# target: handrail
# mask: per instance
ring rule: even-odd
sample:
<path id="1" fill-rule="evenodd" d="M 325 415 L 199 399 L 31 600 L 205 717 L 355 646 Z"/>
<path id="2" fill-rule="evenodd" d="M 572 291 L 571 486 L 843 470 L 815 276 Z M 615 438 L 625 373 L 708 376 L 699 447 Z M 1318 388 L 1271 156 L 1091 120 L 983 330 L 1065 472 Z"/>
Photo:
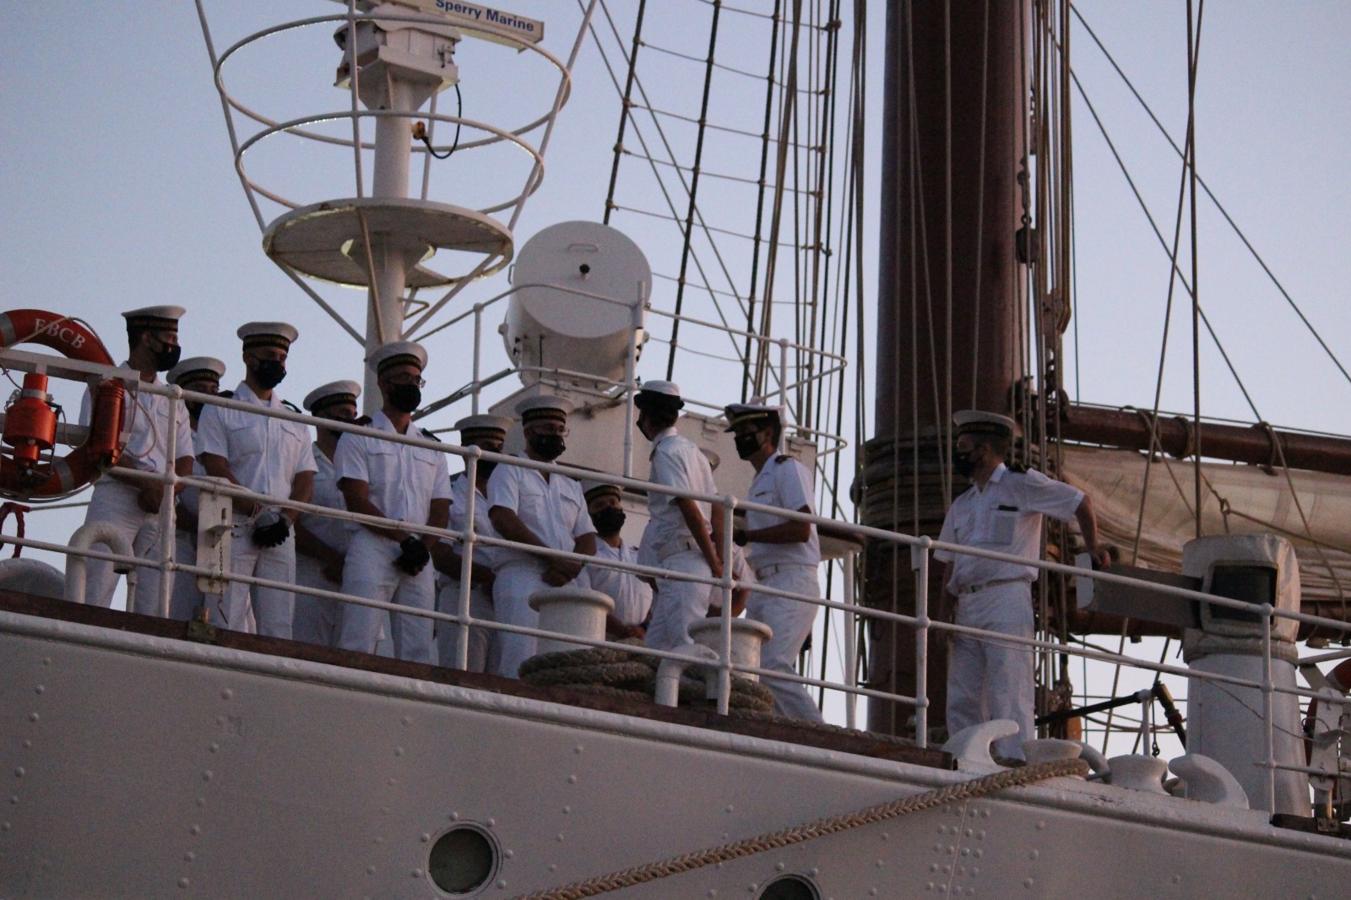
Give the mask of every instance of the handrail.
<path id="1" fill-rule="evenodd" d="M 1142 660 L 1095 649 L 1011 635 L 930 619 L 924 603 L 913 616 L 844 602 L 735 580 L 728 566 L 720 577 L 692 575 L 651 566 L 524 544 L 475 532 L 471 508 L 464 529 L 436 528 L 420 523 L 397 523 L 401 529 L 461 544 L 461 602 L 457 613 L 421 610 L 328 590 L 182 564 L 173 559 L 172 485 L 183 484 L 212 493 L 364 525 L 389 525 L 394 520 L 259 494 L 243 487 L 197 476 L 178 476 L 172 469 L 172 447 L 164 472 L 116 469 L 121 478 L 164 482 L 167 501 L 161 511 L 162 541 L 158 560 L 0 534 L 0 543 L 114 562 L 274 588 L 454 624 L 461 629 L 459 664 L 463 667 L 469 626 L 539 637 L 559 637 L 545 630 L 473 618 L 469 613 L 467 573 L 477 546 L 507 549 L 640 575 L 701 583 L 723 590 L 723 645 L 719 650 L 718 709 L 727 712 L 732 674 L 750 674 L 914 707 L 918 743 L 925 744 L 928 700 L 925 678 L 929 630 L 997 639 L 1005 643 L 1164 674 L 1194 678 L 1262 692 L 1267 733 L 1265 768 L 1268 774 L 1268 793 L 1273 794 L 1275 771 L 1289 767 L 1275 758 L 1273 706 L 1274 695 L 1325 699 L 1312 689 L 1276 685 L 1272 671 L 1272 622 L 1284 619 L 1347 633 L 1351 623 L 1173 586 L 1144 582 L 1123 574 L 1085 569 L 1048 560 L 1031 560 L 998 551 L 961 545 L 762 504 L 730 496 L 688 491 L 635 478 L 425 439 L 418 432 L 403 435 L 209 394 L 181 390 L 175 386 L 136 382 L 137 390 L 412 446 L 465 459 L 471 480 L 482 460 L 718 505 L 729 514 L 738 509 L 760 512 L 910 549 L 918 596 L 928 597 L 929 555 L 938 550 L 1020 565 L 1110 584 L 1146 584 L 1152 593 L 1261 614 L 1265 643 L 1261 681 Z M 917 661 L 915 696 L 732 663 L 730 652 L 731 591 L 750 586 L 758 592 L 844 612 L 848 616 L 895 623 L 915 630 Z M 21 368 L 43 366 L 51 375 L 87 380 L 90 374 L 128 379 L 127 370 L 12 350 L 2 350 L 0 364 Z M 661 659 L 683 659 L 676 653 L 566 635 L 567 641 L 581 645 L 618 648 Z M 167 613 L 169 577 L 161 578 L 163 612 Z M 723 555 L 730 556 L 731 529 L 724 533 Z M 179 406 L 172 403 L 171 420 Z M 471 490 L 471 504 L 479 501 Z"/>

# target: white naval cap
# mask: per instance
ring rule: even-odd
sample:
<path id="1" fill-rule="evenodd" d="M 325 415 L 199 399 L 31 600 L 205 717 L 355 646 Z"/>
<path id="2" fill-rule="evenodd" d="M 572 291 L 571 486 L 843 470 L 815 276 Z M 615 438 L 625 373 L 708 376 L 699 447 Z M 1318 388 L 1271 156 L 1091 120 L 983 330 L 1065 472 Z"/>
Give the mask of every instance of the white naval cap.
<path id="1" fill-rule="evenodd" d="M 298 339 L 298 330 L 288 323 L 273 321 L 257 321 L 244 324 L 237 329 L 237 335 L 241 340 L 245 349 L 257 346 L 274 346 L 286 350 Z"/>
<path id="2" fill-rule="evenodd" d="M 644 381 L 640 386 L 639 390 L 635 397 L 635 405 L 641 409 L 648 405 L 669 410 L 680 410 L 684 405 L 679 386 L 674 382 L 662 380 Z"/>
<path id="3" fill-rule="evenodd" d="M 574 405 L 566 399 L 552 395 L 542 394 L 522 399 L 515 407 L 516 411 L 521 417 L 523 423 L 540 418 L 554 418 L 565 419 L 574 410 Z"/>
<path id="4" fill-rule="evenodd" d="M 354 403 L 361 392 L 361 384 L 351 380 L 338 380 L 320 386 L 309 392 L 305 397 L 302 404 L 305 410 L 312 412 L 318 407 L 335 402 L 347 402 Z"/>
<path id="5" fill-rule="evenodd" d="M 514 421 L 508 417 L 488 414 L 474 414 L 461 419 L 454 424 L 453 428 L 466 437 L 473 433 L 488 432 L 504 436 Z"/>
<path id="6" fill-rule="evenodd" d="M 391 366 L 401 364 L 414 364 L 421 370 L 426 368 L 428 357 L 426 351 L 420 344 L 410 341 L 395 341 L 383 345 L 373 352 L 368 361 L 370 366 L 378 373 Z"/>
<path id="7" fill-rule="evenodd" d="M 1011 418 L 1000 414 L 979 410 L 962 410 L 953 414 L 953 422 L 959 433 L 990 433 L 1012 438 L 1018 431 L 1016 422 Z"/>
<path id="8" fill-rule="evenodd" d="M 727 405 L 724 409 L 724 415 L 728 422 L 728 426 L 725 431 L 734 431 L 738 425 L 747 424 L 767 425 L 780 423 L 780 412 L 777 407 L 762 405 L 736 403 Z"/>
<path id="9" fill-rule="evenodd" d="M 199 380 L 208 376 L 214 380 L 218 381 L 225 375 L 226 365 L 220 360 L 206 355 L 184 359 L 170 369 L 166 377 L 170 384 L 178 385 L 183 382 Z"/>
<path id="10" fill-rule="evenodd" d="M 621 486 L 611 483 L 583 480 L 582 485 L 584 497 L 589 502 L 597 497 L 607 494 L 612 494 L 618 497 L 622 497 L 622 491 Z"/>
<path id="11" fill-rule="evenodd" d="M 143 307 L 123 312 L 122 316 L 126 319 L 128 325 L 148 325 L 164 329 L 176 330 L 180 319 L 186 312 L 185 308 L 175 305 L 156 305 Z"/>

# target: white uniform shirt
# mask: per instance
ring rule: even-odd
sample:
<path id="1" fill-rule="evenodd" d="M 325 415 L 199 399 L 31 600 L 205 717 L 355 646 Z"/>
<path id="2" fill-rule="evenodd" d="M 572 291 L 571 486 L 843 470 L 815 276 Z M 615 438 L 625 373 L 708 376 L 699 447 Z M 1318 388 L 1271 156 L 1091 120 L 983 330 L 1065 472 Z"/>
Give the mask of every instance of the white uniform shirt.
<path id="1" fill-rule="evenodd" d="M 241 485 L 257 493 L 281 499 L 289 497 L 295 475 L 317 469 L 308 430 L 301 424 L 238 410 L 208 405 L 202 411 L 198 426 L 199 452 L 227 458 L 232 473 Z M 281 398 L 274 392 L 269 402 L 260 399 L 242 381 L 234 391 L 233 400 L 271 409 L 283 409 Z"/>
<path id="2" fill-rule="evenodd" d="M 639 625 L 646 619 L 651 607 L 653 596 L 652 588 L 633 573 L 605 567 L 590 565 L 587 570 L 592 588 L 610 596 L 615 602 L 613 616 L 626 625 Z M 638 549 L 621 543 L 620 547 L 613 547 L 603 540 L 598 539 L 596 557 L 600 559 L 636 564 L 638 560 Z"/>
<path id="3" fill-rule="evenodd" d="M 123 429 L 131 429 L 119 466 L 142 471 L 164 472 L 168 443 L 169 413 L 171 398 L 162 395 L 140 392 L 133 397 L 130 389 L 123 398 Z M 187 409 L 183 401 L 177 401 L 175 459 L 193 456 L 193 434 Z M 87 390 L 82 399 L 79 420 L 81 425 L 88 426 L 92 414 L 91 395 Z M 157 376 L 151 384 L 162 385 Z M 130 362 L 123 362 L 122 367 L 130 369 Z"/>
<path id="4" fill-rule="evenodd" d="M 1000 463 L 982 491 L 974 485 L 954 500 L 945 517 L 940 536 L 941 541 L 997 551 L 1035 560 L 1040 554 L 1042 514 L 1064 521 L 1071 520 L 1083 499 L 1083 492 L 1065 483 L 1051 479 L 1038 471 L 1012 472 Z M 1031 581 L 1037 577 L 1037 568 L 937 549 L 934 557 L 950 565 L 946 584 L 953 593 L 987 582 L 1012 579 Z"/>
<path id="5" fill-rule="evenodd" d="M 796 511 L 806 507 L 808 511 L 814 513 L 811 473 L 794 458 L 784 455 L 777 455 L 767 460 L 751 483 L 749 500 L 756 503 Z M 750 563 L 757 570 L 773 565 L 799 565 L 818 566 L 820 561 L 819 539 L 814 523 L 810 528 L 809 541 L 789 543 L 767 543 L 751 542 L 746 548 Z M 758 530 L 791 521 L 783 517 L 750 509 L 746 511 L 746 530 Z"/>
<path id="6" fill-rule="evenodd" d="M 452 530 L 463 531 L 466 527 L 469 479 L 462 471 L 451 479 L 452 501 L 449 526 Z M 489 515 L 490 506 L 483 491 L 477 489 L 474 504 L 474 528 L 476 537 L 500 537 L 492 525 Z M 476 543 L 474 547 L 473 563 L 493 568 L 496 561 L 496 555 L 502 551 L 498 548 Z"/>
<path id="7" fill-rule="evenodd" d="M 452 495 L 446 456 L 438 451 L 355 434 L 345 434 L 339 442 L 334 463 L 338 479 L 351 479 L 368 483 L 370 501 L 380 509 L 386 518 L 417 525 L 427 525 L 431 500 L 450 500 Z M 396 429 L 382 410 L 373 415 L 369 428 L 395 433 Z M 411 425 L 404 436 L 423 437 L 420 430 Z"/>
<path id="8" fill-rule="evenodd" d="M 595 532 L 580 485 L 573 479 L 553 472 L 547 482 L 539 470 L 502 463 L 495 468 L 488 483 L 487 498 L 489 507 L 502 507 L 513 511 L 521 520 L 548 548 L 572 551 L 578 538 Z M 520 562 L 542 564 L 545 558 L 518 550 L 500 549 L 494 561 L 495 567 Z"/>
<path id="9" fill-rule="evenodd" d="M 671 427 L 658 434 L 653 442 L 649 480 L 658 484 L 706 494 L 716 494 L 717 490 L 708 461 L 695 444 Z M 697 549 L 697 545 L 681 546 L 686 542 L 692 542 L 692 537 L 674 496 L 653 491 L 647 495 L 650 519 L 643 536 L 642 545 L 644 559 L 658 561 L 681 549 Z M 707 525 L 711 526 L 711 503 L 699 501 L 698 505 Z"/>
<path id="10" fill-rule="evenodd" d="M 193 486 L 185 486 L 178 496 L 178 505 L 196 517 L 200 511 L 200 489 Z M 192 475 L 200 477 L 206 477 L 207 473 L 198 459 L 193 459 Z M 200 439 L 196 431 L 192 431 L 193 454 L 195 458 L 200 452 Z"/>
<path id="11" fill-rule="evenodd" d="M 316 443 L 311 448 L 317 467 L 311 504 L 342 510 L 346 509 L 345 500 L 337 484 L 338 479 L 335 462 L 329 459 Z M 352 533 L 358 526 L 354 523 L 330 517 L 304 512 L 300 517 L 300 522 L 310 532 L 327 546 L 340 553 L 344 553 L 347 549 Z M 344 435 L 339 442 L 348 439 L 351 435 Z"/>

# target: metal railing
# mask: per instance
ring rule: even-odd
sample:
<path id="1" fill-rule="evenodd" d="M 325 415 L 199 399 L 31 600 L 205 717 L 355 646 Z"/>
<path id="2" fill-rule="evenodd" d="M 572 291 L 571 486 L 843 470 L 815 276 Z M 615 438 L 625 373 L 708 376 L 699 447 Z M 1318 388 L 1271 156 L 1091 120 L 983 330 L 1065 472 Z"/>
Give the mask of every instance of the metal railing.
<path id="1" fill-rule="evenodd" d="M 174 472 L 174 434 L 181 405 L 170 402 L 167 462 L 162 472 L 116 469 L 123 478 L 160 482 L 165 488 L 159 518 L 161 533 L 158 559 L 73 547 L 61 543 L 0 535 L 0 543 L 160 570 L 160 613 L 168 617 L 173 573 L 237 582 L 426 618 L 458 627 L 453 666 L 465 669 L 468 655 L 468 629 L 476 627 L 540 638 L 558 638 L 577 645 L 617 648 L 655 658 L 689 661 L 679 653 L 555 633 L 546 630 L 474 618 L 470 613 L 471 573 L 475 549 L 481 546 L 522 551 L 543 558 L 563 559 L 654 578 L 698 582 L 722 590 L 717 702 L 718 713 L 728 713 L 733 674 L 755 675 L 846 694 L 852 720 L 852 701 L 861 696 L 914 708 L 915 740 L 922 748 L 928 741 L 927 657 L 930 631 L 975 637 L 1124 666 L 1160 674 L 1179 675 L 1261 692 L 1266 733 L 1266 758 L 1257 764 L 1266 768 L 1268 809 L 1275 809 L 1275 772 L 1307 769 L 1279 762 L 1275 749 L 1274 696 L 1282 694 L 1328 702 L 1329 698 L 1311 689 L 1276 685 L 1272 671 L 1272 622 L 1279 618 L 1347 633 L 1345 622 L 1177 587 L 1142 582 L 1127 576 L 939 541 L 750 502 L 731 496 L 686 491 L 628 477 L 496 453 L 410 436 L 189 391 L 177 387 L 128 382 L 128 391 L 162 395 L 421 448 L 464 459 L 469 483 L 474 485 L 480 463 L 486 461 L 615 485 L 635 491 L 687 498 L 720 506 L 729 522 L 737 509 L 768 513 L 789 520 L 806 522 L 894 548 L 909 547 L 917 606 L 914 616 L 865 607 L 853 602 L 851 567 L 847 567 L 847 602 L 800 594 L 734 578 L 729 564 L 720 578 L 691 575 L 651 566 L 532 546 L 477 532 L 473 524 L 477 492 L 468 490 L 463 530 L 390 520 L 257 493 L 240 486 Z M 938 549 L 1107 583 L 1147 586 L 1153 593 L 1261 615 L 1263 656 L 1261 681 L 1136 659 L 1117 653 L 1005 634 L 933 619 L 928 608 L 932 553 Z M 460 553 L 458 609 L 454 614 L 414 608 L 360 596 L 178 562 L 174 557 L 176 517 L 174 490 L 181 485 L 229 497 L 363 525 L 388 526 L 456 543 Z M 855 684 L 853 664 L 856 648 L 848 648 L 849 668 L 844 681 L 832 681 L 737 664 L 732 659 L 732 594 L 738 587 L 844 612 L 852 624 L 858 619 L 892 623 L 913 629 L 917 664 L 914 697 Z M 0 351 L 0 366 L 74 379 L 126 376 L 126 370 L 9 349 Z M 732 558 L 732 529 L 726 528 L 720 550 L 725 560 Z M 1329 661 L 1344 655 L 1340 652 L 1311 657 L 1310 661 Z"/>

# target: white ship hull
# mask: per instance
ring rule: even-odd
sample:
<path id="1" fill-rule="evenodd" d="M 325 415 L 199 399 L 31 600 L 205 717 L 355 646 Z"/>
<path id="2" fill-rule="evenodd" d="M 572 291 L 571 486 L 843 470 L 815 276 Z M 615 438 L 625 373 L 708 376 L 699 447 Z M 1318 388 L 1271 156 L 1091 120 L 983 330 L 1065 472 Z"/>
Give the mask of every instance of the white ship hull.
<path id="1" fill-rule="evenodd" d="M 974 775 L 373 672 L 23 614 L 0 611 L 0 707 L 4 723 L 0 757 L 7 782 L 0 822 L 0 893 L 7 897 L 198 896 L 444 897 L 428 876 L 430 847 L 455 824 L 478 824 L 501 852 L 489 882 L 464 896 L 512 897 L 964 781 Z M 622 895 L 651 898 L 757 896 L 765 883 L 787 872 L 810 878 L 822 897 L 993 896 L 1077 897 L 1340 896 L 1351 881 L 1351 842 L 1272 828 L 1263 814 L 1065 778 L 903 817 L 629 888 Z"/>

